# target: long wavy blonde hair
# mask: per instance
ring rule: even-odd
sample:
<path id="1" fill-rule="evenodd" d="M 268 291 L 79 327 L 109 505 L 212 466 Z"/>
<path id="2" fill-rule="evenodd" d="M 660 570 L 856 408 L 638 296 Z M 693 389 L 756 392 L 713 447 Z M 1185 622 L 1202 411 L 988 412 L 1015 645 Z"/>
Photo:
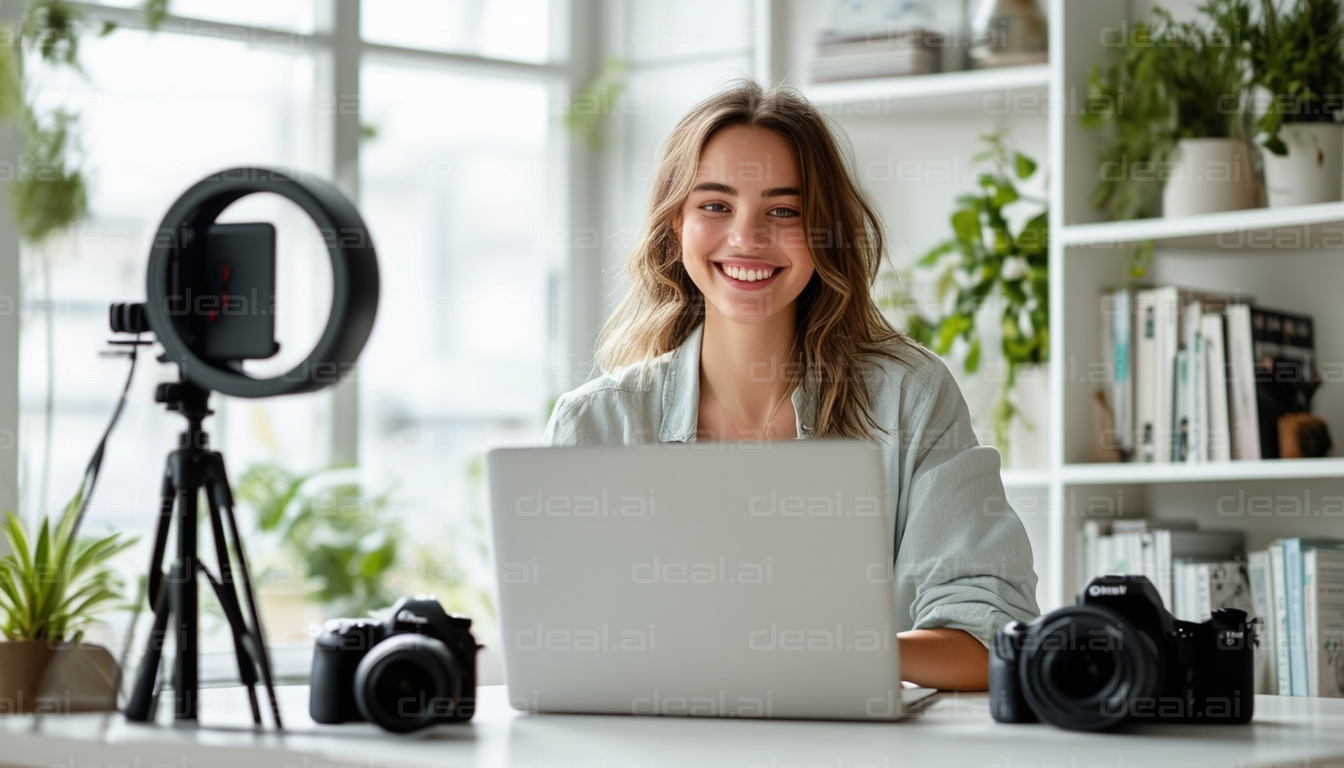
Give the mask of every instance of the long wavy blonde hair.
<path id="1" fill-rule="evenodd" d="M 632 286 L 599 335 L 595 362 L 607 373 L 629 364 L 646 362 L 680 346 L 704 315 L 704 297 L 683 267 L 681 244 L 673 223 L 693 185 L 702 147 L 718 129 L 735 125 L 766 128 L 781 134 L 795 149 L 800 178 L 802 216 L 815 273 L 796 301 L 796 332 L 789 358 L 799 364 L 781 366 L 784 378 L 797 385 L 802 375 L 814 377 L 818 394 L 815 436 L 822 438 L 860 438 L 889 430 L 872 419 L 868 382 L 874 372 L 865 359 L 872 354 L 906 364 L 925 350 L 893 328 L 875 303 L 871 291 L 883 259 L 885 238 L 882 222 L 855 182 L 825 117 L 796 89 L 782 85 L 767 90 L 750 79 L 741 79 L 689 110 L 667 137 L 653 184 L 650 205 L 638 243 L 624 265 Z M 647 383 L 648 366 L 642 367 L 641 384 Z"/>

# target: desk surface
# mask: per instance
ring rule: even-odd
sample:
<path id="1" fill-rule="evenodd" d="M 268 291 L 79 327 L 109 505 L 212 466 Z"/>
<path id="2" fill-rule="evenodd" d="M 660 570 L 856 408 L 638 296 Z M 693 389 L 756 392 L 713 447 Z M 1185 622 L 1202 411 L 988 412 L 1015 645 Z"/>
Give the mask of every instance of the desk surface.
<path id="1" fill-rule="evenodd" d="M 288 732 L 253 731 L 241 688 L 203 690 L 201 727 L 128 725 L 119 715 L 0 716 L 0 766 L 136 766 L 284 768 L 427 766 L 637 766 L 647 768 L 686 766 L 877 768 L 910 765 L 995 767 L 1036 766 L 1227 766 L 1344 764 L 1344 700 L 1258 696 L 1256 718 L 1250 726 L 1139 726 L 1118 734 L 1078 734 L 1043 725 L 1003 726 L 989 719 L 985 694 L 945 694 L 917 718 L 897 723 L 860 723 L 523 714 L 509 708 L 503 686 L 481 687 L 479 711 L 470 726 L 440 726 L 406 737 L 389 736 L 371 725 L 317 726 L 306 717 L 306 687 L 282 687 L 279 692 Z"/>

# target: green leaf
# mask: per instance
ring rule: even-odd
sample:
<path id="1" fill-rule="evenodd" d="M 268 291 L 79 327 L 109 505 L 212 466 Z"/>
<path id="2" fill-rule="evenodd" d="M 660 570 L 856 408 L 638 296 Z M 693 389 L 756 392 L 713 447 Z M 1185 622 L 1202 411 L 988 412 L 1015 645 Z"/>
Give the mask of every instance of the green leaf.
<path id="1" fill-rule="evenodd" d="M 1024 180 L 1032 176 L 1037 168 L 1037 162 L 1019 152 L 1014 154 L 1016 178 Z"/>
<path id="2" fill-rule="evenodd" d="M 971 245 L 977 245 L 981 243 L 981 229 L 978 214 L 975 210 L 962 210 L 952 214 L 951 221 L 957 240 L 964 244 Z"/>
<path id="3" fill-rule="evenodd" d="M 965 361 L 964 366 L 967 373 L 973 374 L 977 372 L 981 354 L 981 340 L 978 336 L 972 342 Z"/>
<path id="4" fill-rule="evenodd" d="M 918 266 L 925 267 L 929 267 L 933 266 L 946 254 L 952 252 L 957 248 L 958 244 L 957 240 L 949 240 L 941 243 L 933 248 L 922 257 L 918 262 Z"/>

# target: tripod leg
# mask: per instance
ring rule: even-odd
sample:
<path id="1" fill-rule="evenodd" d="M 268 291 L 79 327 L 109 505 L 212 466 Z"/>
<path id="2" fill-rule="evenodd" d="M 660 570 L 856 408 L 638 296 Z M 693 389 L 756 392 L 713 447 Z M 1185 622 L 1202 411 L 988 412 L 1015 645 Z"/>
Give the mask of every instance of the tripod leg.
<path id="1" fill-rule="evenodd" d="M 197 573 L 197 513 L 203 474 L 208 463 L 209 451 L 199 447 L 204 441 L 197 422 L 192 422 L 182 442 L 183 447 L 174 451 L 169 459 L 177 494 L 176 508 L 177 558 L 170 572 L 169 592 L 175 621 L 174 692 L 174 715 L 177 720 L 197 720 L 199 679 L 199 625 Z"/>
<path id="2" fill-rule="evenodd" d="M 199 572 L 203 574 L 212 588 L 223 609 L 233 636 L 235 655 L 239 671 L 240 681 L 247 691 L 255 725 L 262 725 L 258 701 L 255 689 L 257 678 L 255 662 L 243 639 L 247 632 L 232 585 L 227 582 L 217 581 L 204 565 L 198 563 Z M 219 528 L 217 519 L 214 527 Z M 225 552 L 221 557 L 228 557 Z"/>
<path id="3" fill-rule="evenodd" d="M 261 725 L 261 717 L 255 689 L 258 680 L 256 662 L 246 645 L 244 638 L 248 630 L 239 606 L 227 544 L 224 534 L 217 497 L 212 487 L 216 479 L 212 468 L 206 474 L 207 494 L 210 522 L 220 576 L 219 582 L 215 582 L 202 566 L 202 570 L 210 581 L 231 628 L 240 681 L 247 691 L 255 725 Z"/>
<path id="4" fill-rule="evenodd" d="M 239 606 L 227 544 L 224 534 L 217 494 L 213 487 L 217 480 L 213 459 L 205 474 L 206 493 L 211 531 L 215 546 L 217 563 L 220 574 L 220 583 L 211 581 L 231 629 L 241 684 L 247 688 L 255 725 L 261 725 L 260 713 L 256 698 L 255 687 L 258 680 L 255 660 L 244 644 L 243 637 L 248 632 Z M 210 574 L 202 568 L 208 579 Z"/>
<path id="5" fill-rule="evenodd" d="M 136 683 L 125 711 L 126 719 L 135 722 L 148 722 L 153 718 L 156 686 L 169 617 L 172 612 L 170 604 L 170 589 L 160 588 L 153 607 L 155 615 L 146 650 L 138 670 Z"/>
<path id="6" fill-rule="evenodd" d="M 158 674 L 170 611 L 169 590 L 165 585 L 162 567 L 176 494 L 171 456 L 165 468 L 161 490 L 160 514 L 148 572 L 146 597 L 155 616 L 145 653 L 138 671 L 136 684 L 126 709 L 127 719 L 138 722 L 145 722 L 152 718 L 156 678 Z"/>
<path id="7" fill-rule="evenodd" d="M 157 606 L 159 599 L 159 594 L 164 588 L 164 579 L 163 564 L 176 494 L 170 459 L 169 465 L 165 470 L 161 487 L 159 518 L 147 578 L 147 600 L 151 607 Z"/>
<path id="8" fill-rule="evenodd" d="M 278 730 L 283 727 L 261 620 L 250 578 L 246 554 L 233 511 L 233 501 L 222 453 L 212 452 L 207 479 L 212 506 L 217 507 L 228 526 L 228 532 L 237 556 L 238 570 L 251 624 L 252 631 L 243 637 L 244 642 L 251 641 L 255 643 L 255 648 L 249 649 L 255 654 L 271 706 L 273 720 Z"/>

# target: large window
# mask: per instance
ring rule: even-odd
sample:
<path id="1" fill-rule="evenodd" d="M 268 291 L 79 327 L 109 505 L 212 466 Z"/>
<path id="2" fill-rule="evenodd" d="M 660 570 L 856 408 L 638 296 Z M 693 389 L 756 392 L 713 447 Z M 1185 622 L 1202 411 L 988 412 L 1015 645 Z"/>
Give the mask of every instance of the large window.
<path id="1" fill-rule="evenodd" d="M 173 0 L 169 22 L 156 34 L 136 29 L 138 0 L 75 4 L 77 8 L 121 22 L 111 36 L 87 36 L 80 52 L 88 78 L 27 62 L 42 108 L 63 105 L 82 115 L 82 154 L 90 171 L 90 219 L 75 231 L 22 253 L 24 297 L 20 345 L 21 508 L 28 517 L 56 511 L 71 494 L 119 392 L 126 363 L 104 358 L 107 303 L 142 299 L 149 240 L 169 204 L 193 182 L 220 168 L 247 164 L 298 168 L 333 179 L 335 168 L 358 168 L 359 201 L 379 252 L 382 284 L 381 312 L 359 368 L 357 407 L 340 407 L 330 392 L 260 401 L 213 397 L 216 416 L 205 423 L 237 483 L 247 468 L 268 462 L 297 474 L 321 470 L 337 455 L 358 455 L 368 494 L 388 493 L 390 515 L 404 532 L 401 562 L 388 577 L 395 587 L 442 585 L 448 606 L 475 614 L 487 645 L 494 630 L 482 458 L 490 446 L 539 440 L 555 385 L 547 375 L 564 256 L 554 237 L 565 165 L 557 160 L 554 94 L 571 88 L 552 42 L 566 15 L 550 13 L 548 2 L 364 2 L 359 44 L 345 44 L 330 0 Z M 146 354 L 109 452 L 87 525 L 139 533 L 142 544 L 124 562 L 128 577 L 144 571 L 163 462 L 184 422 L 153 401 L 153 386 L 177 373 Z M 285 355 L 299 354 L 325 321 L 330 274 L 316 234 L 298 211 L 282 200 L 257 197 L 226 211 L 225 221 L 268 220 L 278 224 L 281 304 L 277 325 Z M 328 613 L 301 599 L 312 588 L 298 575 L 275 572 L 263 605 L 272 641 L 306 646 L 308 625 Z M 332 72 L 359 71 L 360 162 L 335 139 L 348 99 L 333 91 Z M 229 650 L 224 632 L 206 638 L 206 648 Z M 265 567 L 267 552 L 251 552 Z"/>

